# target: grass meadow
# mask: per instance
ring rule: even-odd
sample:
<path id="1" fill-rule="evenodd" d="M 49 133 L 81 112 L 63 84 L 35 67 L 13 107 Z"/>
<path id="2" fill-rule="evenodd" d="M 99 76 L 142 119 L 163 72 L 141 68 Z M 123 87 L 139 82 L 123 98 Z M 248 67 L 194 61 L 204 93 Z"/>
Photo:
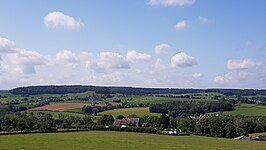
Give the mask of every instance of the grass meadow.
<path id="1" fill-rule="evenodd" d="M 84 132 L 55 133 L 31 134 L 9 135 L 4 135 L 0 136 L 0 150 L 28 150 L 45 149 L 68 150 L 81 150 L 85 149 L 90 150 L 136 150 L 134 149 L 143 150 L 252 150 L 264 150 L 266 146 L 266 142 L 248 141 L 239 141 L 230 139 L 216 138 L 205 137 L 195 136 L 172 136 L 164 135 L 144 134 L 140 133 L 118 132 L 96 131 L 88 131 Z"/>
<path id="2" fill-rule="evenodd" d="M 237 106 L 235 111 L 225 112 L 225 114 L 230 115 L 236 116 L 237 115 L 253 116 L 266 116 L 266 106 L 257 105 L 253 104 L 242 104 L 239 106 Z"/>

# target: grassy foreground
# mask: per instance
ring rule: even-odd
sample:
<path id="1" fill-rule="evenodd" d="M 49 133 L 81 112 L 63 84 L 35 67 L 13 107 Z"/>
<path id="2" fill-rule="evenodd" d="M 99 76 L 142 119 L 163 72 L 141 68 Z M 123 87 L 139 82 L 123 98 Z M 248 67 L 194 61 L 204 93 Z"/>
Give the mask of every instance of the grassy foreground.
<path id="1" fill-rule="evenodd" d="M 126 108 L 116 109 L 105 111 L 98 114 L 106 114 L 111 115 L 115 117 L 119 115 L 122 115 L 126 117 L 129 115 L 132 115 L 133 114 L 141 117 L 147 115 L 155 116 L 159 116 L 162 114 L 158 113 L 151 113 L 150 114 L 149 109 L 148 107 L 146 108 Z"/>
<path id="2" fill-rule="evenodd" d="M 136 133 L 116 132 L 94 131 L 89 131 L 87 132 L 57 133 L 32 134 L 18 135 L 10 135 L 0 136 L 0 150 L 21 150 L 25 149 L 29 150 L 44 149 L 69 150 L 80 150 L 84 149 L 93 150 L 131 150 L 135 149 L 148 150 L 194 150 L 246 150 L 263 150 L 266 146 L 266 142 L 246 141 L 238 141 L 227 139 L 212 138 L 208 137 L 190 136 L 174 136 L 160 135 L 146 134 Z"/>

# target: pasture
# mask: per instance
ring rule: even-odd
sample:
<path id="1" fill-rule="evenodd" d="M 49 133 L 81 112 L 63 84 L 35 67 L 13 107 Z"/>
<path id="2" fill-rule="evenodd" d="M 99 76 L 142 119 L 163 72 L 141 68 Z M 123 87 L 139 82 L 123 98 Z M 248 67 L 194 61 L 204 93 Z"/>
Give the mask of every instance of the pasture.
<path id="1" fill-rule="evenodd" d="M 138 149 L 141 150 L 195 150 L 251 150 L 263 150 L 266 146 L 266 142 L 248 141 L 238 141 L 230 139 L 216 138 L 205 137 L 195 136 L 177 136 L 159 135 L 149 134 L 135 133 L 117 132 L 95 131 L 90 131 L 86 132 L 80 132 L 58 133 L 28 134 L 12 135 L 8 135 L 0 136 L 0 150 L 12 150 L 25 149 L 29 150 L 44 149 L 69 150 L 81 150 L 85 149 L 94 150 L 125 150 L 123 149 L 132 150 Z"/>
<path id="2" fill-rule="evenodd" d="M 83 117 L 86 115 L 82 114 L 69 112 L 65 112 L 51 111 L 29 111 L 31 110 L 25 112 L 31 113 L 31 112 L 35 114 L 33 115 L 38 115 L 39 112 L 42 112 L 46 114 L 51 114 L 52 115 L 54 119 L 58 119 L 59 118 L 59 114 L 65 115 L 68 116 L 79 117 Z"/>
<path id="3" fill-rule="evenodd" d="M 266 106 L 251 104 L 242 104 L 239 106 L 237 106 L 235 111 L 224 112 L 226 113 L 224 114 L 236 116 L 237 115 L 254 116 L 266 116 Z"/>
<path id="4" fill-rule="evenodd" d="M 147 115 L 155 116 L 159 116 L 162 114 L 158 113 L 151 113 L 149 112 L 149 108 L 145 107 L 147 108 L 126 108 L 116 109 L 105 111 L 98 114 L 103 114 L 101 115 L 105 114 L 112 115 L 114 117 L 119 116 L 117 115 L 122 115 L 126 117 L 130 115 L 134 115 L 133 114 L 141 117 Z"/>

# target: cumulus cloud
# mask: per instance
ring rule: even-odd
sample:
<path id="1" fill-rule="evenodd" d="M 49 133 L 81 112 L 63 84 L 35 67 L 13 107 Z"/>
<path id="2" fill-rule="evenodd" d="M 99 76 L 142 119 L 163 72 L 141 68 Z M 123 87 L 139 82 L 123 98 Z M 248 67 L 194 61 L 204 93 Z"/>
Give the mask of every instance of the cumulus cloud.
<path id="1" fill-rule="evenodd" d="M 179 6 L 190 5 L 194 4 L 195 0 L 149 0 L 148 3 L 148 4 L 154 6 L 152 5 L 156 5 L 171 6 Z"/>
<path id="2" fill-rule="evenodd" d="M 70 16 L 66 15 L 61 12 L 52 12 L 48 14 L 44 17 L 44 23 L 47 28 L 68 28 L 72 29 L 81 27 L 84 24 L 80 21 L 77 21 L 76 19 Z"/>
<path id="3" fill-rule="evenodd" d="M 125 57 L 117 53 L 113 52 L 101 52 L 94 58 L 96 59 L 88 60 L 86 65 L 87 69 L 90 69 L 101 72 L 102 71 L 104 71 L 106 69 L 126 69 L 130 68 L 129 62 L 127 61 Z"/>
<path id="4" fill-rule="evenodd" d="M 194 73 L 193 76 L 194 79 L 197 79 L 203 77 L 203 74 L 201 73 Z"/>
<path id="5" fill-rule="evenodd" d="M 175 29 L 178 30 L 182 30 L 188 27 L 187 21 L 184 20 L 179 22 L 175 25 Z"/>
<path id="6" fill-rule="evenodd" d="M 0 53 L 8 53 L 15 52 L 15 43 L 12 41 L 8 39 L 0 37 Z"/>
<path id="7" fill-rule="evenodd" d="M 204 24 L 208 24 L 209 23 L 209 19 L 205 17 L 201 16 L 198 16 L 197 19 L 198 22 Z"/>
<path id="8" fill-rule="evenodd" d="M 248 58 L 246 59 L 239 60 L 239 59 L 228 60 L 227 65 L 227 67 L 228 71 L 221 75 L 216 76 L 213 81 L 216 85 L 240 87 L 245 87 L 243 88 L 255 86 L 256 87 L 262 86 L 262 83 L 264 83 L 266 78 L 265 77 L 265 69 L 263 68 L 261 63 Z"/>
<path id="9" fill-rule="evenodd" d="M 228 60 L 227 64 L 227 68 L 230 70 L 246 69 L 253 69 L 258 68 L 260 64 L 259 63 L 254 61 L 251 59 L 246 59 L 240 60 L 237 59 L 233 60 Z"/>
<path id="10" fill-rule="evenodd" d="M 197 64 L 197 62 L 195 58 L 186 54 L 185 52 L 181 52 L 179 53 L 178 53 L 171 58 L 171 66 L 174 67 L 190 67 Z"/>
<path id="11" fill-rule="evenodd" d="M 124 81 L 126 79 L 127 75 L 126 73 L 119 72 L 115 72 L 113 73 L 98 75 L 94 75 L 86 77 L 82 77 L 80 80 L 82 81 L 80 82 L 86 82 L 96 84 L 115 84 L 120 83 Z"/>
<path id="12" fill-rule="evenodd" d="M 155 50 L 155 53 L 159 55 L 164 55 L 168 54 L 169 51 L 173 49 L 172 48 L 170 45 L 166 44 L 159 44 L 161 45 L 157 45 L 154 50 Z"/>
<path id="13" fill-rule="evenodd" d="M 129 68 L 129 64 L 126 60 L 125 57 L 124 57 L 117 53 L 113 52 L 101 52 L 98 56 L 98 58 L 97 65 L 102 68 Z"/>
<path id="14" fill-rule="evenodd" d="M 28 74 L 29 73 L 36 73 L 35 70 L 35 66 L 45 65 L 47 61 L 45 57 L 42 55 L 36 52 L 23 49 L 18 49 L 16 53 L 12 53 L 6 56 L 6 58 L 7 58 L 5 62 L 10 68 L 22 73 Z"/>
<path id="15" fill-rule="evenodd" d="M 147 62 L 150 60 L 151 60 L 151 56 L 145 53 L 141 53 L 134 51 L 136 50 L 130 50 L 132 51 L 128 51 L 126 57 L 126 59 L 130 62 L 134 63 Z"/>
<path id="16" fill-rule="evenodd" d="M 77 59 L 76 53 L 73 52 L 68 50 L 61 50 L 63 51 L 59 51 L 56 55 L 56 59 L 60 61 L 71 62 L 69 63 L 74 63 L 78 62 L 78 57 Z"/>
<path id="17" fill-rule="evenodd" d="M 154 65 L 154 69 L 157 71 L 161 71 L 166 69 L 167 67 L 163 62 L 161 59 L 157 59 Z"/>

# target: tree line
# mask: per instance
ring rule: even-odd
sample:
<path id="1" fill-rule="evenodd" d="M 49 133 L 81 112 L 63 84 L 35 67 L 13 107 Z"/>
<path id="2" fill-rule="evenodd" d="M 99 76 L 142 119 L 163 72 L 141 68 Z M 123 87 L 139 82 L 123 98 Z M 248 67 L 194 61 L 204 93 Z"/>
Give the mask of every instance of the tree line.
<path id="1" fill-rule="evenodd" d="M 165 103 L 151 104 L 150 103 L 149 110 L 150 112 L 157 113 L 165 113 L 175 118 L 180 116 L 182 117 L 193 116 L 197 116 L 212 112 L 230 111 L 234 110 L 234 104 L 228 101 L 214 101 L 210 102 L 202 101 L 194 101 L 190 100 L 192 101 L 178 101 Z"/>

